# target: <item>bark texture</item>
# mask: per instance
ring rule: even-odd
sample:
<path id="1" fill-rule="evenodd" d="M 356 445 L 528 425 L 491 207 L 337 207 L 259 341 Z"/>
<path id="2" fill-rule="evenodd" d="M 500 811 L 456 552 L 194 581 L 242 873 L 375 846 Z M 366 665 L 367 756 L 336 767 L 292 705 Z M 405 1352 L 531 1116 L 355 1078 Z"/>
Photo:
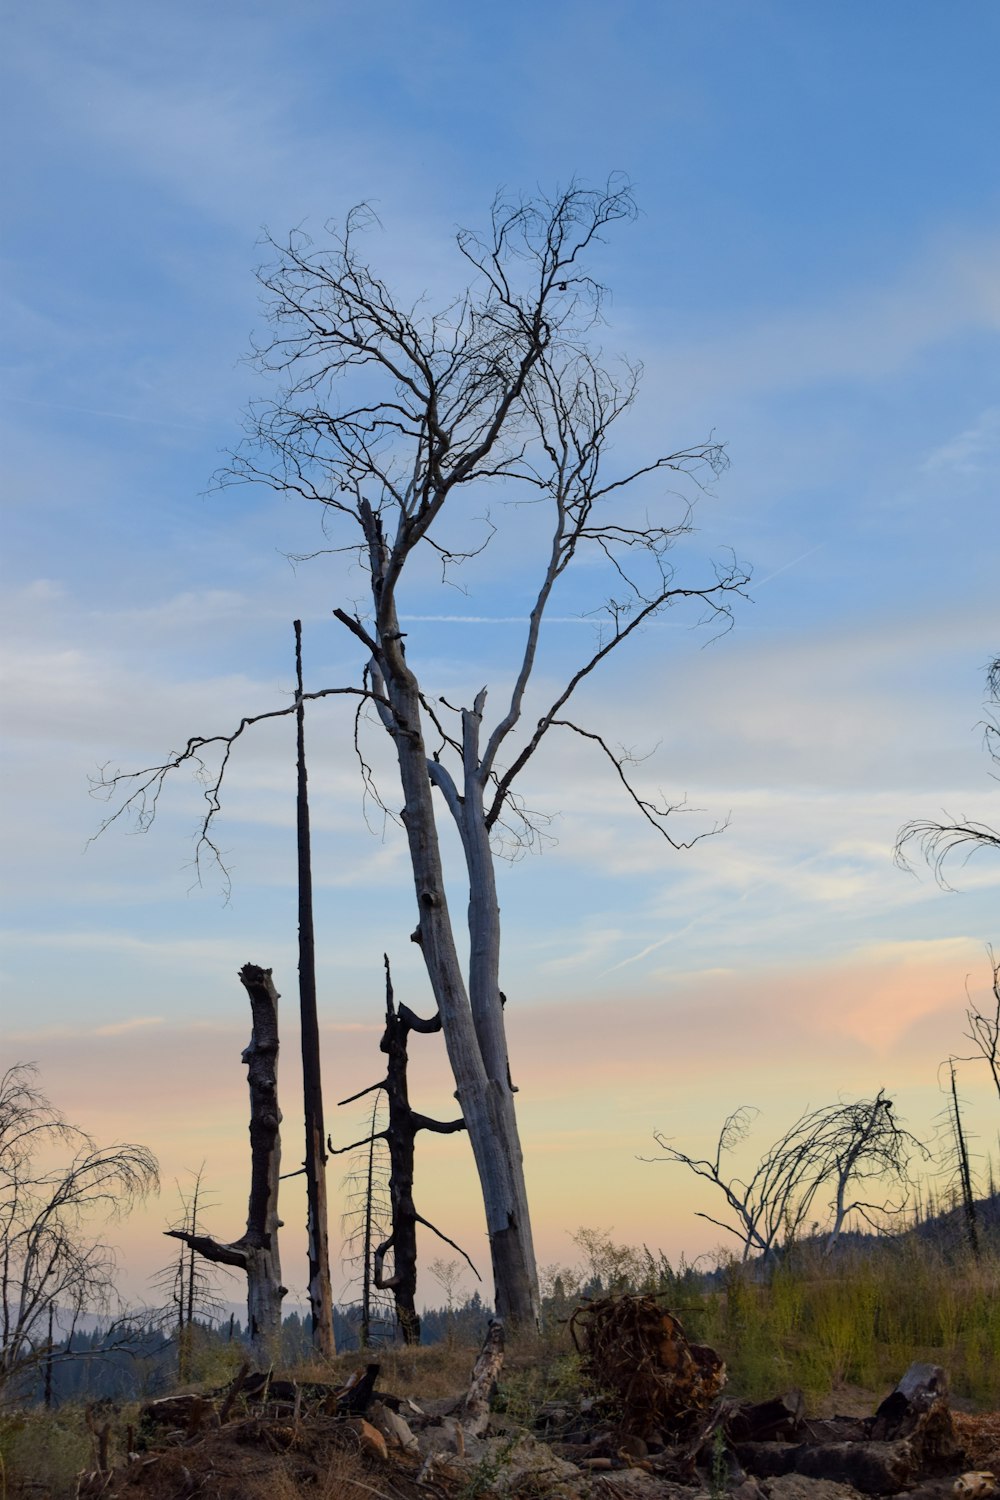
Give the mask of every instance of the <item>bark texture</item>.
<path id="1" fill-rule="evenodd" d="M 413 938 L 419 944 L 436 1001 L 461 1108 L 481 1181 L 496 1293 L 496 1316 L 527 1326 L 539 1324 L 540 1302 L 520 1143 L 515 1113 L 499 986 L 499 911 L 485 816 L 477 737 L 486 693 L 478 694 L 474 710 L 463 715 L 464 798 L 448 772 L 429 755 L 424 739 L 419 684 L 407 664 L 394 598 L 387 586 L 390 560 L 379 519 L 363 501 L 361 507 L 369 545 L 378 640 L 369 671 L 389 706 L 380 709 L 383 723 L 394 740 L 404 799 L 401 816 L 408 841 L 419 919 Z M 469 880 L 470 984 L 467 988 L 446 898 L 442 859 L 433 798 L 433 787 L 440 789 L 461 833 Z"/>
<path id="2" fill-rule="evenodd" d="M 281 1158 L 280 1137 L 281 1114 L 277 1095 L 277 1065 L 279 1045 L 277 1010 L 278 995 L 270 971 L 247 963 L 238 974 L 251 1002 L 252 1035 L 241 1059 L 247 1067 L 250 1104 L 251 1179 L 246 1229 L 239 1239 L 230 1243 L 182 1230 L 167 1230 L 168 1236 L 180 1239 L 207 1260 L 239 1268 L 247 1275 L 248 1319 L 252 1354 L 258 1365 L 269 1365 L 274 1359 L 280 1344 L 281 1303 L 287 1289 L 282 1285 L 278 1240 L 278 1196 Z"/>

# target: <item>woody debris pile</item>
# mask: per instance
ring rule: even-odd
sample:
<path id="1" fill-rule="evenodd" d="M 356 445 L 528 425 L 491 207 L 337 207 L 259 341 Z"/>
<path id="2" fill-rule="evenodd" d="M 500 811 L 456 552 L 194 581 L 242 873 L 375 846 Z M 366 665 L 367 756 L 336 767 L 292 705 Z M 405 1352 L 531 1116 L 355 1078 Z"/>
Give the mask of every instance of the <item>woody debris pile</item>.
<path id="1" fill-rule="evenodd" d="M 809 1417 L 799 1390 L 754 1403 L 725 1396 L 726 1368 L 714 1351 L 689 1341 L 679 1320 L 650 1297 L 626 1296 L 587 1303 L 570 1320 L 585 1387 L 571 1399 L 545 1402 L 532 1413 L 529 1428 L 495 1399 L 504 1363 L 504 1326 L 492 1320 L 467 1390 L 450 1399 L 421 1402 L 378 1389 L 379 1366 L 371 1364 L 340 1386 L 277 1379 L 244 1368 L 228 1388 L 214 1393 L 166 1398 L 143 1407 L 124 1462 L 109 1462 L 107 1436 L 95 1425 L 95 1466 L 78 1481 L 79 1500 L 148 1496 L 152 1500 L 237 1500 L 288 1492 L 344 1500 L 468 1500 L 494 1494 L 516 1500 L 725 1500 L 858 1500 L 862 1497 L 907 1495 L 917 1500 L 986 1500 L 999 1492 L 1000 1414 L 976 1417 L 952 1411 L 945 1373 L 933 1364 L 914 1364 L 870 1416 Z"/>

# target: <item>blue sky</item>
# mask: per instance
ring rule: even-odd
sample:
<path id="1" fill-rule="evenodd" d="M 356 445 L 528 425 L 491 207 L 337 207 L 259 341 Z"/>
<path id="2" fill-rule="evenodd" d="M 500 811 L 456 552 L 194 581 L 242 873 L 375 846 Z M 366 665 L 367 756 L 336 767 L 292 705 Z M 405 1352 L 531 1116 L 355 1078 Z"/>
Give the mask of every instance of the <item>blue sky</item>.
<path id="1" fill-rule="evenodd" d="M 209 1157 L 238 1218 L 242 1167 L 241 995 L 232 976 L 246 958 L 272 964 L 293 1009 L 294 909 L 290 743 L 284 727 L 262 732 L 235 764 L 222 832 L 233 870 L 233 901 L 223 907 L 217 884 L 188 893 L 197 788 L 178 781 L 147 839 L 109 835 L 83 853 L 103 810 L 87 798 L 87 775 L 106 760 L 129 768 L 288 694 L 292 618 L 304 617 L 310 682 L 355 681 L 359 659 L 329 613 L 362 589 L 337 561 L 292 568 L 284 555 L 318 545 L 317 516 L 263 491 L 206 492 L 262 379 L 241 357 L 261 316 L 254 279 L 263 229 L 312 233 L 366 199 L 383 220 L 370 255 L 401 293 L 446 296 L 462 272 L 451 246 L 455 225 L 482 223 L 494 192 L 629 174 L 642 212 L 601 248 L 597 270 L 612 288 L 602 344 L 644 361 L 643 393 L 621 439 L 623 460 L 719 436 L 733 461 L 676 557 L 681 574 L 698 577 L 724 544 L 753 565 L 756 580 L 729 636 L 715 643 L 671 621 L 652 627 L 586 695 L 589 718 L 622 742 L 651 751 L 646 782 L 732 821 L 726 834 L 678 857 L 636 821 L 584 746 L 554 746 L 533 768 L 525 792 L 556 816 L 557 846 L 501 875 L 515 1067 L 546 1258 L 566 1253 L 563 1230 L 597 1220 L 672 1248 L 703 1249 L 688 1184 L 649 1203 L 649 1171 L 634 1164 L 655 1126 L 703 1145 L 729 1107 L 761 1102 L 777 1133 L 801 1107 L 884 1085 L 898 1090 L 919 1130 L 934 1116 L 936 1061 L 961 1043 L 964 979 L 977 983 L 996 924 L 1000 867 L 982 857 L 945 893 L 892 867 L 891 842 L 901 821 L 940 810 L 998 820 L 979 733 L 984 663 L 997 651 L 1000 231 L 995 64 L 1000 16 L 993 3 L 694 3 L 402 5 L 46 3 L 13 10 L 5 22 L 2 438 L 7 691 L 5 1026 L 81 1124 L 151 1143 L 172 1174 Z M 394 831 L 366 830 L 343 715 L 331 709 L 309 721 L 330 1096 L 343 1097 L 374 1067 L 381 952 L 388 945 L 415 1002 L 427 994 L 405 937 L 412 926 L 405 860 Z M 421 576 L 406 603 L 411 640 L 433 682 L 459 695 L 504 685 L 530 594 L 523 518 L 514 510 L 463 597 Z M 573 617 L 596 601 L 587 575 L 566 590 L 542 660 L 542 682 L 558 680 L 590 635 Z M 987 1094 L 968 1072 L 985 1148 L 996 1132 Z M 176 1078 L 187 1077 L 200 1130 L 176 1121 Z M 447 1086 L 438 1064 L 427 1061 L 428 1108 Z M 138 1267 L 155 1253 L 137 1232 L 129 1252 Z M 594 1195 L 595 1162 L 621 1187 Z M 433 1148 L 463 1172 L 454 1141 Z"/>

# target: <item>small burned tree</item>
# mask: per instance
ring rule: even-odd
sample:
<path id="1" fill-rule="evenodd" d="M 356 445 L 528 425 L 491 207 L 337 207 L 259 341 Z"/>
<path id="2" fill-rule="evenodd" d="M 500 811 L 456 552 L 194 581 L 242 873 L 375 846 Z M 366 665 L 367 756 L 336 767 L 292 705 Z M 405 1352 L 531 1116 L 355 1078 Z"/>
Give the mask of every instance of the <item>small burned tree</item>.
<path id="1" fill-rule="evenodd" d="M 669 554 L 690 528 L 690 501 L 677 504 L 673 485 L 701 484 L 725 466 L 723 447 L 711 440 L 620 468 L 609 457 L 613 431 L 635 402 L 641 370 L 636 366 L 609 367 L 592 343 L 603 291 L 586 262 L 607 229 L 636 215 L 629 185 L 616 180 L 596 191 L 574 184 L 550 198 L 496 201 L 485 233 L 460 232 L 456 243 L 470 283 L 436 313 L 402 303 L 365 260 L 359 242 L 373 215 L 356 210 L 324 250 L 299 233 L 273 247 L 277 262 L 259 274 L 269 305 L 272 336 L 257 352 L 260 368 L 282 382 L 277 397 L 251 409 L 248 439 L 222 480 L 260 482 L 315 503 L 369 576 L 368 607 L 333 612 L 361 648 L 358 685 L 318 690 L 304 699 L 351 692 L 376 709 L 397 761 L 418 919 L 415 932 L 433 992 L 481 1184 L 500 1316 L 530 1325 L 539 1315 L 537 1276 L 507 1047 L 500 982 L 500 915 L 494 865 L 497 850 L 537 843 L 539 832 L 518 796 L 517 779 L 552 731 L 572 733 L 602 755 L 639 812 L 675 849 L 696 841 L 676 838 L 670 817 L 681 805 L 643 791 L 632 779 L 630 754 L 572 716 L 571 699 L 604 663 L 659 614 L 686 604 L 725 627 L 749 573 L 733 559 L 718 563 L 691 584 L 678 581 Z M 401 620 L 406 583 L 431 559 L 447 570 L 489 542 L 491 522 L 478 549 L 468 537 L 470 507 L 497 486 L 545 519 L 522 641 L 495 717 L 487 719 L 485 687 L 456 705 L 434 696 Z M 193 736 L 181 752 L 137 774 L 103 773 L 97 790 L 120 801 L 103 826 L 129 811 L 147 827 L 167 773 L 188 763 L 204 776 L 207 804 L 199 848 L 218 855 L 210 830 L 233 745 L 252 723 L 294 711 L 294 705 L 247 716 L 231 733 Z M 559 688 L 532 690 L 546 613 L 578 560 L 599 592 L 580 612 L 593 615 L 597 635 Z M 468 896 L 469 962 L 463 963 L 446 896 L 439 805 L 458 828 Z"/>
<path id="2" fill-rule="evenodd" d="M 897 1119 L 891 1101 L 881 1089 L 874 1098 L 827 1106 L 804 1113 L 766 1152 L 747 1181 L 727 1171 L 722 1159 L 745 1140 L 758 1111 L 743 1105 L 725 1119 L 712 1159 L 697 1159 L 679 1150 L 658 1131 L 654 1137 L 664 1156 L 652 1159 L 683 1164 L 721 1190 L 733 1218 L 729 1222 L 700 1211 L 698 1215 L 735 1236 L 743 1245 L 743 1261 L 759 1256 L 766 1262 L 773 1260 L 784 1242 L 791 1243 L 825 1206 L 825 1251 L 832 1251 L 852 1216 L 878 1229 L 905 1210 L 911 1186 L 909 1166 L 914 1153 L 927 1159 L 929 1152 Z"/>
<path id="3" fill-rule="evenodd" d="M 996 1091 L 1000 1099 L 1000 959 L 991 948 L 987 950 L 991 971 L 992 1009 L 985 1011 L 971 1000 L 965 1015 L 970 1029 L 967 1034 L 976 1047 L 978 1057 L 986 1062 Z"/>
<path id="4" fill-rule="evenodd" d="M 421 1224 L 462 1254 L 478 1278 L 478 1273 L 466 1253 L 416 1210 L 413 1193 L 416 1136 L 422 1129 L 445 1135 L 465 1129 L 464 1119 L 440 1122 L 414 1110 L 410 1104 L 407 1077 L 409 1032 L 434 1033 L 442 1029 L 439 1015 L 427 1021 L 415 1015 L 405 1004 L 395 1005 L 389 960 L 385 955 L 386 987 L 386 1025 L 379 1048 L 387 1055 L 386 1078 L 340 1103 L 347 1105 L 375 1091 L 385 1091 L 388 1117 L 385 1127 L 333 1154 L 343 1154 L 384 1139 L 388 1148 L 390 1164 L 389 1189 L 392 1232 L 372 1250 L 372 1267 L 376 1289 L 392 1291 L 400 1330 L 406 1343 L 419 1343 L 420 1323 L 415 1304 L 417 1277 L 417 1226 Z M 386 1259 L 392 1254 L 392 1272 L 386 1272 Z"/>
<path id="5" fill-rule="evenodd" d="M 68 1345 L 83 1313 L 109 1314 L 115 1302 L 116 1261 L 113 1249 L 92 1231 L 93 1221 L 121 1217 L 158 1186 L 157 1160 L 145 1146 L 126 1143 L 101 1148 L 87 1133 L 68 1123 L 39 1087 L 34 1063 L 19 1063 L 0 1075 L 0 1403 L 32 1371 L 45 1364 L 49 1396 L 56 1329 Z M 114 1327 L 104 1342 L 104 1348 L 121 1347 L 135 1337 L 130 1325 L 118 1337 Z M 52 1151 L 63 1151 L 62 1160 L 52 1159 Z"/>
<path id="6" fill-rule="evenodd" d="M 180 1249 L 176 1260 L 167 1264 L 154 1278 L 154 1285 L 168 1295 L 177 1331 L 177 1376 L 181 1384 L 191 1378 L 196 1323 L 198 1319 L 216 1322 L 223 1312 L 223 1302 L 217 1292 L 214 1275 L 210 1265 L 186 1242 Z M 197 1238 L 205 1214 L 216 1206 L 216 1201 L 206 1188 L 204 1180 L 205 1163 L 190 1173 L 192 1184 L 186 1191 L 178 1182 L 177 1189 L 181 1204 L 181 1216 L 169 1226 Z"/>
<path id="7" fill-rule="evenodd" d="M 359 1344 L 363 1349 L 371 1343 L 373 1325 L 395 1327 L 395 1312 L 391 1296 L 375 1287 L 373 1279 L 374 1248 L 391 1236 L 390 1167 L 384 1134 L 385 1112 L 383 1090 L 376 1089 L 364 1124 L 370 1134 L 359 1142 L 341 1182 L 342 1200 L 343 1263 L 353 1269 L 351 1284 L 360 1288 Z"/>

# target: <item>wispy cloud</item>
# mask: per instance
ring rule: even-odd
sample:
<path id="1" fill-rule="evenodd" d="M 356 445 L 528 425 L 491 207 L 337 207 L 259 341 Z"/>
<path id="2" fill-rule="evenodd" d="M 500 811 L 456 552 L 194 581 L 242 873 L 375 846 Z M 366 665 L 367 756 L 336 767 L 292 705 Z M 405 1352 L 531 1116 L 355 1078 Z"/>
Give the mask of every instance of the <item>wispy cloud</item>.
<path id="1" fill-rule="evenodd" d="M 742 392 L 762 393 L 804 388 L 824 382 L 847 380 L 869 383 L 896 373 L 926 349 L 969 331 L 998 329 L 1000 319 L 1000 239 L 987 233 L 927 248 L 915 260 L 901 264 L 895 277 L 878 285 L 858 286 L 828 301 L 792 308 L 776 307 L 771 314 L 746 319 L 742 325 L 670 350 L 669 355 L 655 348 L 646 356 L 650 382 L 676 388 L 686 401 L 713 393 L 716 399 Z"/>
<path id="2" fill-rule="evenodd" d="M 964 476 L 978 475 L 1000 469 L 1000 407 L 991 407 L 982 413 L 978 420 L 951 440 L 932 451 L 923 462 L 923 469 L 932 472 L 950 472 Z"/>
<path id="3" fill-rule="evenodd" d="M 95 1028 L 94 1035 L 105 1037 L 122 1035 L 128 1032 L 153 1026 L 161 1026 L 165 1020 L 162 1016 L 152 1016 L 148 1017 L 135 1017 L 108 1024 Z"/>

